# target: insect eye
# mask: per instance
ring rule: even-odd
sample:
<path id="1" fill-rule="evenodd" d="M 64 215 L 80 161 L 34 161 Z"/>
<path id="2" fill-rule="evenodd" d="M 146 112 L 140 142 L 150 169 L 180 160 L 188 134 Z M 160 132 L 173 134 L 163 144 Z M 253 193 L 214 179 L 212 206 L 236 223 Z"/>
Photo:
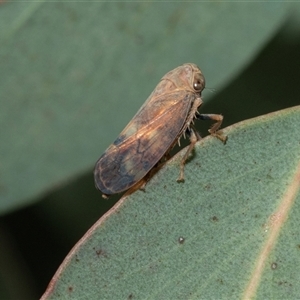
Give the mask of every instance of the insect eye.
<path id="1" fill-rule="evenodd" d="M 202 91 L 203 87 L 203 83 L 199 80 L 196 80 L 193 85 L 194 89 L 197 91 Z"/>
<path id="2" fill-rule="evenodd" d="M 200 75 L 202 74 L 196 74 L 196 76 L 194 78 L 193 88 L 194 88 L 196 92 L 200 92 L 204 89 L 205 85 L 205 81 L 203 76 Z"/>

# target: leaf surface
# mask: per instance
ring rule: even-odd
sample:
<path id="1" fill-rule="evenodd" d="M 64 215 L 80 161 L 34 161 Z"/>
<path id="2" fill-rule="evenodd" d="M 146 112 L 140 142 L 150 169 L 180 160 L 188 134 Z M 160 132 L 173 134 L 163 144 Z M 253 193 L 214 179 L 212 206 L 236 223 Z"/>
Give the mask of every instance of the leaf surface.
<path id="1" fill-rule="evenodd" d="M 4 213 L 35 201 L 37 197 L 92 168 L 93 164 L 129 121 L 148 96 L 165 73 L 183 63 L 193 62 L 200 66 L 210 87 L 218 88 L 231 80 L 233 76 L 252 60 L 258 52 L 277 31 L 286 19 L 289 6 L 282 3 L 264 3 L 260 5 L 214 2 L 210 3 L 126 2 L 90 2 L 86 3 L 42 2 L 2 3 L 0 13 L 0 58 L 1 62 L 0 99 L 0 213 Z"/>
<path id="2" fill-rule="evenodd" d="M 224 145 L 214 137 L 208 137 L 197 143 L 194 155 L 186 165 L 184 184 L 176 183 L 183 150 L 166 164 L 148 183 L 145 192 L 138 191 L 123 198 L 87 232 L 69 254 L 52 280 L 42 299 L 100 299 L 256 299 L 296 299 L 300 293 L 298 270 L 300 269 L 298 232 L 299 228 L 300 178 L 300 106 L 241 122 L 223 130 L 228 136 L 228 143 Z"/>

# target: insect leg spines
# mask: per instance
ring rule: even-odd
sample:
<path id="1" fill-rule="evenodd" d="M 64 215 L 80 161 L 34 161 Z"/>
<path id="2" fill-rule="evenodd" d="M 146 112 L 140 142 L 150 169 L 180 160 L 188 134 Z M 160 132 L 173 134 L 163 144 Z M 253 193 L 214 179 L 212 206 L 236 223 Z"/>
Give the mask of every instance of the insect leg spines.
<path id="1" fill-rule="evenodd" d="M 182 159 L 180 165 L 180 174 L 177 180 L 177 182 L 183 182 L 184 180 L 184 169 L 185 163 L 193 149 L 194 149 L 195 145 L 198 140 L 198 137 L 202 138 L 195 132 L 192 125 L 188 130 L 189 131 L 190 139 L 190 143 L 187 150 Z"/>
<path id="2" fill-rule="evenodd" d="M 184 139 L 186 138 L 186 134 L 187 130 L 190 131 L 190 127 L 194 124 L 194 119 L 198 117 L 196 116 L 199 115 L 198 110 L 198 109 L 202 104 L 203 102 L 201 98 L 200 97 L 196 97 L 193 102 L 185 123 L 183 128 L 181 132 L 178 137 L 177 142 L 180 148 L 180 140 L 183 135 Z M 197 136 L 198 136 L 201 138 L 199 134 L 197 133 L 196 132 Z"/>
<path id="3" fill-rule="evenodd" d="M 201 98 L 199 97 L 194 100 L 191 108 L 187 117 L 186 122 L 183 128 L 183 134 L 185 133 L 186 129 L 190 129 L 190 125 L 193 124 L 193 121 L 198 113 L 198 109 L 202 104 L 203 102 Z"/>

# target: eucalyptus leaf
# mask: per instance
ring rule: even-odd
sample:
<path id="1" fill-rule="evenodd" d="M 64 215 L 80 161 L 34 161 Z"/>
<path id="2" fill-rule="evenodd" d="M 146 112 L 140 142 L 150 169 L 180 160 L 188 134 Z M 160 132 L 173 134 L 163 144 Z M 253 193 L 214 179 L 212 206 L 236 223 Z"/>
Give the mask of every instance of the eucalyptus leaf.
<path id="1" fill-rule="evenodd" d="M 124 197 L 86 233 L 68 255 L 53 278 L 42 299 L 246 299 L 296 299 L 300 293 L 299 274 L 300 262 L 299 258 L 300 144 L 299 126 L 300 122 L 300 105 L 239 123 L 222 130 L 229 137 L 226 146 L 210 135 L 197 143 L 195 151 L 186 166 L 184 183 L 177 183 L 180 161 L 186 149 L 181 151 L 169 161 L 148 183 L 145 191 L 138 191 Z"/>
<path id="2" fill-rule="evenodd" d="M 96 160 L 119 133 L 145 100 L 163 75 L 170 70 L 186 62 L 196 63 L 202 70 L 210 87 L 219 88 L 232 80 L 256 55 L 276 33 L 287 19 L 290 6 L 285 3 L 264 3 L 257 5 L 252 3 L 190 2 L 72 2 L 30 2 L 3 2 L 0 12 L 0 71 L 1 75 L 0 86 L 0 213 L 5 213 L 38 200 L 41 196 L 91 169 Z"/>

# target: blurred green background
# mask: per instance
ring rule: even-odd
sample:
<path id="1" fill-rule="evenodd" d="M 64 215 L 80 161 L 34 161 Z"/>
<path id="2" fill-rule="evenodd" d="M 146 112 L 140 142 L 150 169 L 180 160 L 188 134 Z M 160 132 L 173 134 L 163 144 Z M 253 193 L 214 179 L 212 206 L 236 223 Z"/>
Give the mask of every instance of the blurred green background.
<path id="1" fill-rule="evenodd" d="M 105 201 L 94 187 L 92 171 L 94 163 L 137 111 L 166 72 L 186 62 L 196 63 L 201 69 L 206 79 L 207 88 L 203 94 L 204 104 L 200 111 L 204 113 L 222 113 L 225 119 L 223 127 L 245 119 L 300 104 L 300 43 L 299 4 L 273 3 L 250 3 L 144 2 L 93 3 L 88 1 L 79 3 L 49 3 L 41 1 L 28 3 L 1 2 L 0 11 L 0 176 L 0 299 L 32 299 L 41 296 L 54 273 L 70 249 L 98 218 L 116 202 L 120 195 Z M 199 131 L 204 135 L 209 125 L 198 122 Z"/>

